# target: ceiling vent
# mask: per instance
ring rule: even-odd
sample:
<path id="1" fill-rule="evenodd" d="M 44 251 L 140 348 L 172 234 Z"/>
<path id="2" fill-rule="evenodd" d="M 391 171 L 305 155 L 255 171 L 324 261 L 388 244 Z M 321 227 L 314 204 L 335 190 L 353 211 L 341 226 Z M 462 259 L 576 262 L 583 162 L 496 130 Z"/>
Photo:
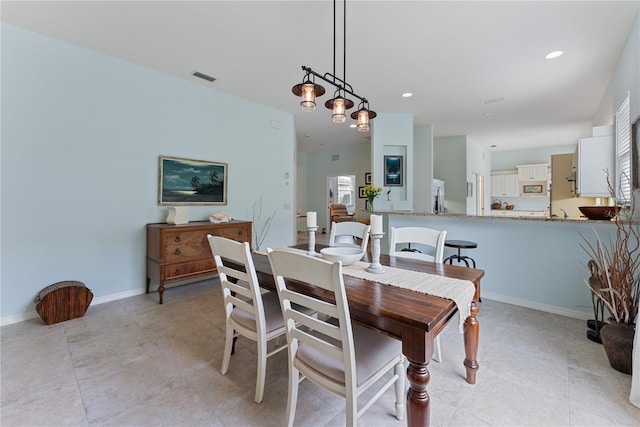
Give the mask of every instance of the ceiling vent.
<path id="1" fill-rule="evenodd" d="M 339 155 L 337 154 L 335 154 L 331 156 L 331 160 L 334 161 L 338 161 L 339 159 Z"/>
<path id="2" fill-rule="evenodd" d="M 197 72 L 197 71 L 193 73 L 193 76 L 206 80 L 210 82 L 214 82 L 216 80 L 215 78 L 200 72 Z"/>

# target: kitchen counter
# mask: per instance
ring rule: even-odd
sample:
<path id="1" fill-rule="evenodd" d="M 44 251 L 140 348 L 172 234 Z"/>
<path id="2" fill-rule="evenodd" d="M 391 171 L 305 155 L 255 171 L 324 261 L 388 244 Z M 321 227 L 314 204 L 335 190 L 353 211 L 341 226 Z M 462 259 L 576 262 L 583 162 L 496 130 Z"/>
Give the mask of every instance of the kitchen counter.
<path id="1" fill-rule="evenodd" d="M 478 268 L 485 270 L 482 293 L 483 298 L 491 299 L 579 319 L 593 318 L 593 311 L 590 291 L 585 282 L 590 273 L 587 268 L 588 256 L 582 247 L 587 241 L 593 244 L 598 234 L 603 242 L 615 237 L 617 229 L 614 222 L 579 219 L 558 219 L 518 217 L 472 216 L 461 214 L 436 214 L 392 211 L 374 213 L 383 215 L 385 234 L 381 243 L 381 251 L 388 254 L 391 227 L 415 226 L 447 231 L 446 240 L 465 240 L 477 243 L 477 249 L 462 249 L 462 255 L 473 257 Z M 456 253 L 455 249 L 445 248 L 444 258 Z"/>
<path id="2" fill-rule="evenodd" d="M 613 221 L 594 220 L 590 220 L 586 218 L 569 218 L 565 219 L 557 217 L 551 218 L 543 216 L 523 215 L 488 215 L 482 216 L 451 213 L 442 213 L 438 214 L 423 212 L 395 211 L 376 211 L 374 212 L 370 212 L 380 215 L 398 215 L 443 217 L 446 218 L 464 218 L 474 220 L 499 220 L 522 221 L 571 223 L 569 222 L 588 223 L 605 224 L 609 223 L 613 224 Z M 534 211 L 520 211 L 514 210 L 510 211 L 504 210 L 491 210 L 491 212 L 532 212 Z"/>

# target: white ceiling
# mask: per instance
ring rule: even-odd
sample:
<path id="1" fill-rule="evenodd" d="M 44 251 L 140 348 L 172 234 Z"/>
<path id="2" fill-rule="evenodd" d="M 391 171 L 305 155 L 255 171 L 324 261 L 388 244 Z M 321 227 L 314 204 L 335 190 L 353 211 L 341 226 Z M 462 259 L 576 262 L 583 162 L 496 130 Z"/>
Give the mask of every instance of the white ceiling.
<path id="1" fill-rule="evenodd" d="M 368 98 L 371 109 L 379 113 L 413 113 L 416 125 L 433 124 L 435 136 L 467 135 L 493 151 L 568 144 L 590 133 L 590 126 L 638 12 L 640 1 L 369 1 L 351 0 L 347 2 L 347 55 L 346 80 L 357 94 Z M 329 110 L 323 106 L 334 90 L 329 84 L 314 113 L 303 113 L 290 88 L 303 80 L 302 64 L 320 73 L 333 72 L 333 1 L 67 1 L 1 1 L 2 21 L 235 95 L 293 113 L 299 149 L 307 152 L 368 141 L 370 133 L 359 133 L 345 124 L 333 124 Z M 342 1 L 338 2 L 337 76 L 342 78 Z M 213 84 L 191 76 L 195 70 L 218 78 Z M 563 50 L 566 54 L 555 60 L 545 60 L 544 55 L 554 50 Z M 409 99 L 400 97 L 407 90 L 415 95 Z M 502 97 L 500 102 L 484 103 Z"/>

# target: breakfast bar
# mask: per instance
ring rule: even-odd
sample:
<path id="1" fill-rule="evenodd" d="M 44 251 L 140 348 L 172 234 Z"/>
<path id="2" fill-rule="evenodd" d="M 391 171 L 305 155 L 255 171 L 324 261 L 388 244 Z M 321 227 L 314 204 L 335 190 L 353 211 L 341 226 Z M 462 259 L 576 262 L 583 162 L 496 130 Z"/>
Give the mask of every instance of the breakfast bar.
<path id="1" fill-rule="evenodd" d="M 582 236 L 591 242 L 595 240 L 596 232 L 603 240 L 615 235 L 616 226 L 610 221 L 574 220 L 553 220 L 538 218 L 506 218 L 459 215 L 400 212 L 382 212 L 386 233 L 393 227 L 418 226 L 447 231 L 447 239 L 472 241 L 478 244 L 473 251 L 473 257 L 478 268 L 485 271 L 482 294 L 486 298 L 581 319 L 587 319 L 593 317 L 590 291 L 584 280 L 590 275 L 586 266 L 589 257 L 581 247 L 585 242 Z M 457 250 L 453 248 L 445 248 L 445 258 L 455 254 Z M 382 253 L 388 252 L 388 242 L 382 242 Z"/>

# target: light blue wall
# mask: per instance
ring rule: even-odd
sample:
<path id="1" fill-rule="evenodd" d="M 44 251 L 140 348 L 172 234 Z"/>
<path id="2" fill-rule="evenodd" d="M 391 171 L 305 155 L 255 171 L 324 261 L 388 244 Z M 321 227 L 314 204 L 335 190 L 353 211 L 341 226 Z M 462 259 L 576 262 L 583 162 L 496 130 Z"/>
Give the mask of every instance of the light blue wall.
<path id="1" fill-rule="evenodd" d="M 370 144 L 366 143 L 341 148 L 306 154 L 306 211 L 316 211 L 319 228 L 327 228 L 328 214 L 327 183 L 327 177 L 342 175 L 356 175 L 356 187 L 365 186 L 365 173 L 371 172 L 370 151 Z M 365 218 L 369 215 L 361 211 L 365 208 L 365 199 L 356 198 L 356 218 Z M 334 155 L 338 155 L 338 160 L 332 160 Z"/>
<path id="2" fill-rule="evenodd" d="M 295 141 L 292 115 L 100 54 L 6 25 L 1 25 L 2 45 L 1 216 L 1 314 L 3 323 L 34 314 L 33 299 L 41 288 L 61 280 L 80 280 L 93 290 L 95 300 L 143 292 L 145 287 L 145 223 L 165 222 L 167 209 L 157 205 L 158 156 L 167 155 L 228 163 L 228 205 L 189 207 L 190 220 L 205 220 L 213 212 L 225 210 L 234 218 L 252 220 L 252 203 L 264 195 L 264 214 L 278 210 L 265 244 L 280 246 L 294 243 L 294 187 L 292 178 L 286 184 L 284 174 L 295 175 Z M 270 126 L 272 120 L 280 123 L 278 130 Z"/>
<path id="3" fill-rule="evenodd" d="M 445 181 L 445 213 L 455 213 L 466 214 L 466 204 L 467 140 L 467 136 L 454 136 L 450 137 L 434 138 L 434 154 L 433 175 L 435 179 L 440 179 Z"/>
<path id="4" fill-rule="evenodd" d="M 383 195 L 377 198 L 374 204 L 374 210 L 413 210 L 414 176 L 413 172 L 414 146 L 414 138 L 413 115 L 405 113 L 382 113 L 377 116 L 372 131 L 371 159 L 372 165 L 372 178 L 374 186 L 383 188 Z M 384 186 L 384 155 L 403 156 L 403 181 L 401 186 Z M 387 198 L 386 192 L 390 192 Z"/>
<path id="5" fill-rule="evenodd" d="M 463 250 L 463 255 L 474 257 L 478 268 L 486 272 L 481 282 L 482 294 L 488 298 L 582 319 L 593 318 L 590 292 L 583 279 L 590 277 L 585 265 L 588 258 L 579 245 L 583 242 L 579 232 L 593 242 L 595 229 L 603 240 L 607 241 L 609 233 L 615 233 L 615 224 L 608 222 L 603 223 L 578 221 L 569 222 L 557 221 L 538 221 L 486 218 L 459 218 L 440 215 L 425 216 L 397 215 L 386 217 L 388 227 L 415 226 L 424 226 L 447 231 L 447 239 L 469 240 L 478 243 L 478 249 Z M 446 248 L 445 257 L 454 253 L 454 249 Z M 388 254 L 388 241 L 381 251 Z"/>
<path id="6" fill-rule="evenodd" d="M 551 164 L 551 155 L 571 153 L 574 153 L 577 145 L 577 138 L 575 144 L 552 147 L 544 147 L 529 149 L 502 151 L 492 152 L 492 158 L 491 169 L 495 171 L 516 170 L 517 165 L 538 164 Z"/>
<path id="7" fill-rule="evenodd" d="M 433 191 L 433 125 L 423 125 L 414 128 L 414 155 L 413 164 L 414 192 L 413 196 L 414 206 L 414 212 L 433 212 L 433 202 L 434 198 Z"/>
<path id="8" fill-rule="evenodd" d="M 636 119 L 640 117 L 640 10 L 639 10 L 633 27 L 630 33 L 620 57 L 618 64 L 610 81 L 594 120 L 594 126 L 614 124 L 615 113 L 627 95 L 630 91 L 630 115 L 632 122 Z"/>

